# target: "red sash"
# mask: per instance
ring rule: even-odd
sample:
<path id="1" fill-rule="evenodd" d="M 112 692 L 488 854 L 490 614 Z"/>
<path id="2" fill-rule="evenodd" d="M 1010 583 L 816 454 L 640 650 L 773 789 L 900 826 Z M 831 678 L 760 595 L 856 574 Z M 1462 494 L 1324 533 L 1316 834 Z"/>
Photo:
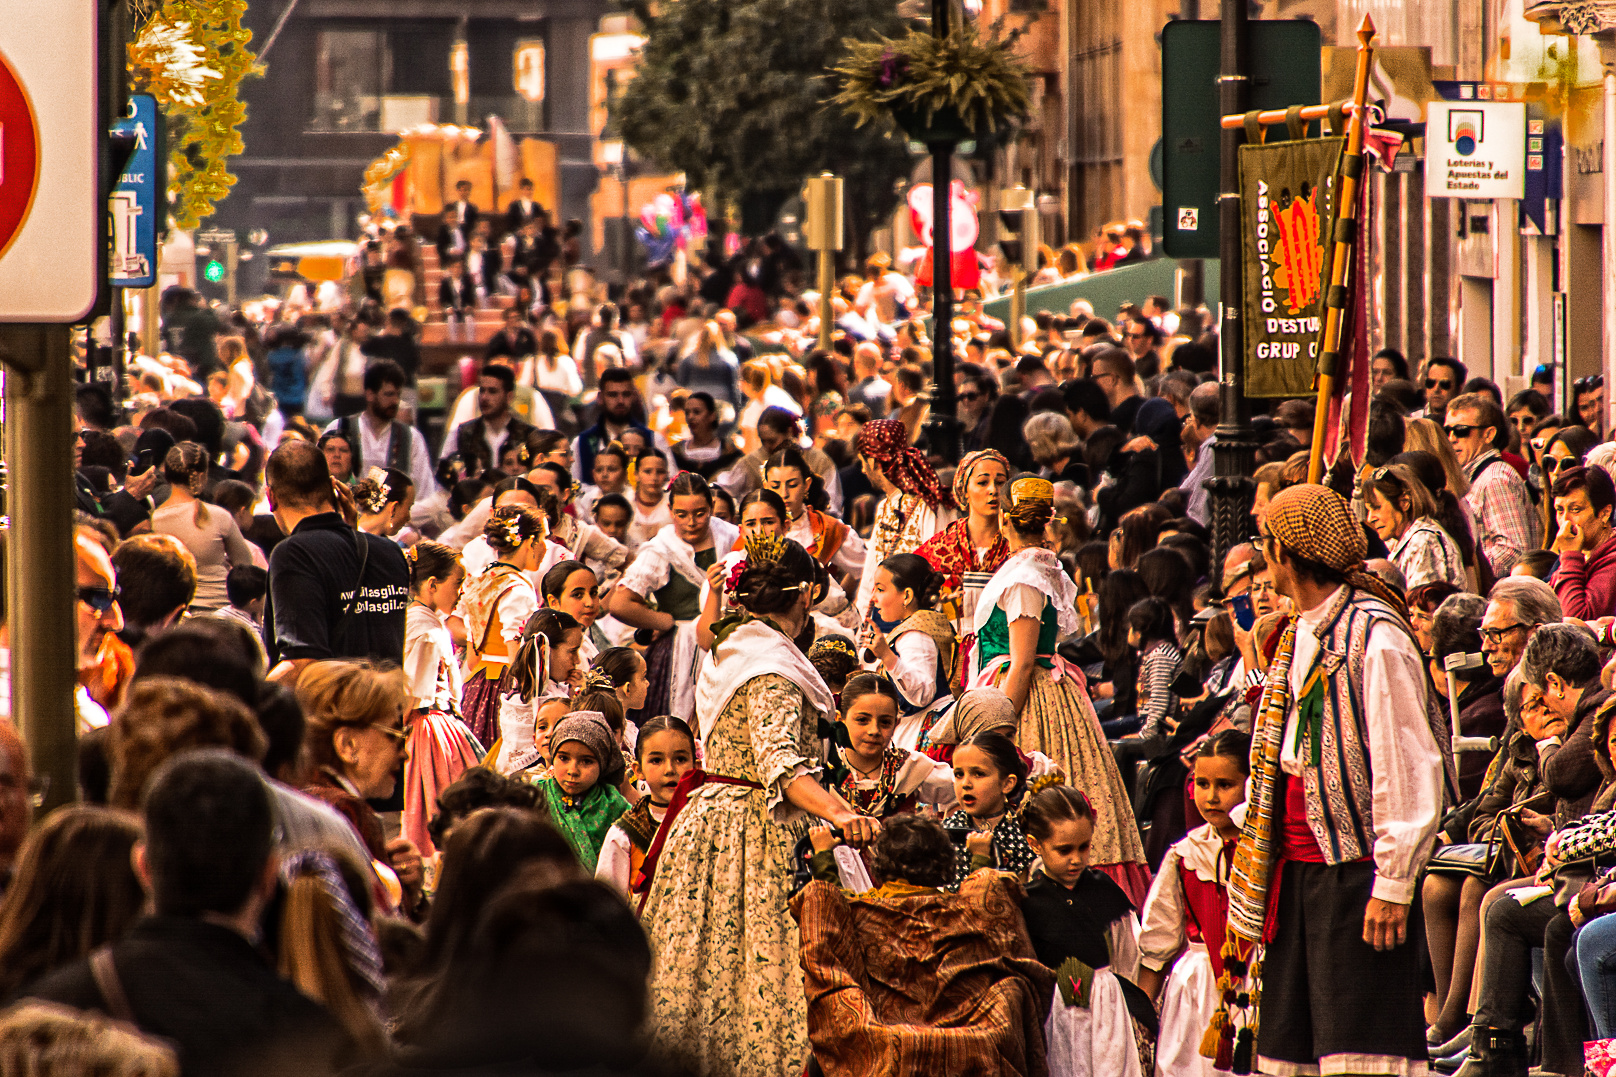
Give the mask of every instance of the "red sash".
<path id="1" fill-rule="evenodd" d="M 682 776 L 674 791 L 663 819 L 638 871 L 632 877 L 630 890 L 640 896 L 636 912 L 642 912 L 649 895 L 649 888 L 666 841 L 671 831 L 673 823 L 694 790 L 708 783 L 734 785 L 760 790 L 765 787 L 756 781 L 708 772 L 694 767 Z"/>

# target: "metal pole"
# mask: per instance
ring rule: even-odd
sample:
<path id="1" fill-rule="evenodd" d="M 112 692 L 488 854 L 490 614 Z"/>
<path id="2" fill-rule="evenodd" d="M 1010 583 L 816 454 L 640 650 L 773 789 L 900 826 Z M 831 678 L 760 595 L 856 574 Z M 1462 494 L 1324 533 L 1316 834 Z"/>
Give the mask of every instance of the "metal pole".
<path id="1" fill-rule="evenodd" d="M 1616 399 L 1616 334 L 1616 225 L 1609 222 L 1616 222 L 1616 47 L 1607 46 L 1600 48 L 1603 67 L 1603 164 L 1602 189 L 1605 226 L 1601 229 L 1603 262 L 1602 295 L 1604 314 L 1602 328 L 1602 358 L 1601 369 L 1605 379 L 1607 412 L 1605 419 L 1607 431 L 1616 423 L 1616 409 L 1611 405 Z M 1568 411 L 1571 400 L 1568 388 L 1566 397 Z"/>
<path id="2" fill-rule="evenodd" d="M 7 366 L 4 382 L 5 453 L 9 474 L 6 506 L 11 519 L 7 555 L 7 621 L 10 629 L 12 714 L 25 740 L 34 774 L 50 777 L 46 809 L 76 800 L 76 725 L 74 699 L 77 671 L 77 645 L 74 630 L 76 563 L 73 544 L 73 455 L 70 441 L 72 402 L 70 326 L 21 324 L 0 326 L 0 359 Z"/>
<path id="3" fill-rule="evenodd" d="M 1221 567 L 1228 550 L 1250 536 L 1250 506 L 1255 484 L 1251 481 L 1256 445 L 1243 388 L 1243 352 L 1241 246 L 1238 151 L 1245 135 L 1240 128 L 1220 129 L 1220 194 L 1219 199 L 1221 324 L 1219 334 L 1220 354 L 1221 420 L 1215 434 L 1213 478 L 1208 481 L 1213 529 L 1214 579 L 1221 579 Z M 1244 113 L 1247 101 L 1246 50 L 1246 0 L 1221 0 L 1219 103 L 1222 116 Z"/>
<path id="4" fill-rule="evenodd" d="M 816 344 L 817 348 L 829 351 L 832 346 L 832 332 L 834 325 L 834 318 L 832 306 L 832 296 L 835 286 L 835 252 L 829 249 L 821 249 L 818 253 L 818 273 L 820 328 Z"/>
<path id="5" fill-rule="evenodd" d="M 952 155 L 955 145 L 951 140 L 928 143 L 932 158 L 933 208 L 933 374 L 934 387 L 927 426 L 929 453 L 949 463 L 958 462 L 961 447 L 957 413 L 952 332 L 953 294 L 951 255 L 951 211 Z M 932 35 L 938 38 L 946 37 L 949 31 L 949 0 L 932 0 Z"/>

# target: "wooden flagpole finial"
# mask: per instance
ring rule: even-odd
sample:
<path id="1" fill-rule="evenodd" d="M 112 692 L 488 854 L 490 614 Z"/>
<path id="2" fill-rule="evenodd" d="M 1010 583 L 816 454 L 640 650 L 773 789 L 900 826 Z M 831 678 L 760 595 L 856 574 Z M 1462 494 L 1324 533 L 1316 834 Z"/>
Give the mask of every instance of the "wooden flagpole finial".
<path id="1" fill-rule="evenodd" d="M 1370 14 L 1366 13 L 1357 31 L 1357 35 L 1363 47 L 1367 47 L 1376 33 L 1376 27 Z"/>

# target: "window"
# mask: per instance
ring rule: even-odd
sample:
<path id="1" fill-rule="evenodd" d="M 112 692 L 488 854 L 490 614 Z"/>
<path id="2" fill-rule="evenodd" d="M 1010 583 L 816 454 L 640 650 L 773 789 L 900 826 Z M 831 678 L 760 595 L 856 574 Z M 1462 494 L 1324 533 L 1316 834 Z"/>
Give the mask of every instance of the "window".
<path id="1" fill-rule="evenodd" d="M 380 122 L 382 98 L 388 79 L 388 57 L 384 35 L 379 31 L 331 29 L 318 31 L 316 45 L 315 90 L 315 111 L 311 126 L 316 131 L 376 131 Z"/>

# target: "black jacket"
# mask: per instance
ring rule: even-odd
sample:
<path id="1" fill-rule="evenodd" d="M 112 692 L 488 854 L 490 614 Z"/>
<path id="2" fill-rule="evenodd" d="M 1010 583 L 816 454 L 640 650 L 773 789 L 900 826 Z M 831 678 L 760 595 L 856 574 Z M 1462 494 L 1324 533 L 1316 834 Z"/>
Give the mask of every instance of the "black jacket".
<path id="1" fill-rule="evenodd" d="M 196 919 L 153 915 L 137 922 L 127 937 L 112 948 L 113 962 L 139 1030 L 167 1040 L 177 1049 L 182 1077 L 273 1077 L 286 1074 L 311 1077 L 333 1074 L 353 1060 L 353 1042 L 329 1013 L 281 978 L 249 942 L 233 930 Z M 80 1009 L 112 1013 L 84 959 L 48 974 L 26 992 L 27 996 Z"/>

